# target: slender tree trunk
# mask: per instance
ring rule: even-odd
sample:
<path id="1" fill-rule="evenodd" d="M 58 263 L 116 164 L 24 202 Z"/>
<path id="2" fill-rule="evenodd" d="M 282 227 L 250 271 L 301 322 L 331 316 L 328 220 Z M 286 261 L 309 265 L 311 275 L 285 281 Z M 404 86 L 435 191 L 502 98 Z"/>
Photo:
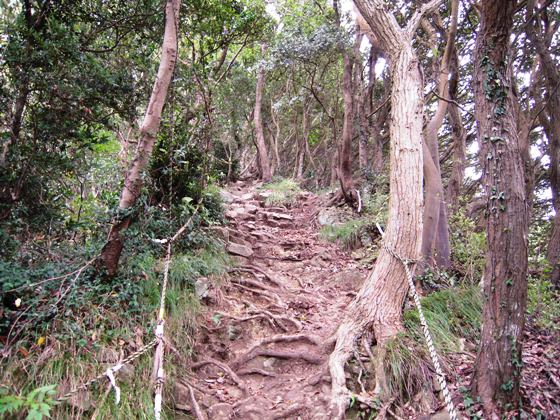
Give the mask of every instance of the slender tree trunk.
<path id="1" fill-rule="evenodd" d="M 342 132 L 342 136 L 339 151 L 339 163 L 338 172 L 341 189 L 346 201 L 350 203 L 354 202 L 356 198 L 355 196 L 351 162 L 352 158 L 352 141 L 354 129 L 354 121 L 355 117 L 354 108 L 354 102 L 352 80 L 353 59 L 348 51 L 344 56 L 343 92 L 344 104 L 344 114 Z"/>
<path id="2" fill-rule="evenodd" d="M 452 162 L 452 172 L 447 186 L 446 195 L 446 200 L 450 209 L 454 213 L 459 207 L 459 198 L 461 193 L 464 177 L 466 162 L 466 133 L 458 106 L 454 104 L 449 104 L 448 109 L 449 120 L 452 130 L 453 145 Z M 454 50 L 452 56 L 451 74 L 449 91 L 451 99 L 456 100 L 457 89 L 459 76 L 458 73 L 458 59 L 456 50 Z"/>
<path id="3" fill-rule="evenodd" d="M 109 233 L 107 242 L 102 250 L 100 257 L 100 262 L 110 276 L 115 275 L 118 269 L 118 265 L 124 242 L 122 232 L 128 228 L 132 220 L 130 213 L 140 195 L 143 182 L 143 175 L 150 159 L 160 124 L 162 112 L 177 59 L 177 29 L 181 0 L 167 0 L 165 6 L 165 27 L 160 64 L 151 95 L 140 131 L 140 138 L 135 158 L 131 163 L 127 173 L 124 186 L 119 203 L 119 217 L 114 221 Z"/>
<path id="4" fill-rule="evenodd" d="M 280 124 L 278 118 L 274 115 L 276 115 L 274 111 L 272 100 L 271 101 L 271 115 L 273 123 L 275 126 L 275 133 L 272 137 L 273 139 L 273 149 L 276 162 L 276 172 L 281 175 L 282 171 L 281 162 L 279 151 L 278 143 L 280 138 L 281 132 Z"/>
<path id="5" fill-rule="evenodd" d="M 351 163 L 352 157 L 352 142 L 354 130 L 355 111 L 354 106 L 354 97 L 353 76 L 354 58 L 353 54 L 356 47 L 355 45 L 353 51 L 347 51 L 342 43 L 339 47 L 343 55 L 344 66 L 343 75 L 343 92 L 344 112 L 341 142 L 338 149 L 338 177 L 343 196 L 347 203 L 352 204 L 357 200 L 352 174 L 352 167 Z M 339 0 L 334 0 L 333 5 L 337 25 L 340 27 L 340 21 Z M 361 35 L 356 38 L 356 43 L 361 39 Z"/>
<path id="6" fill-rule="evenodd" d="M 268 182 L 272 179 L 272 174 L 270 162 L 264 136 L 264 132 L 262 118 L 262 101 L 265 82 L 265 70 L 262 64 L 259 68 L 257 78 L 254 117 L 254 122 L 256 134 L 256 141 L 258 158 L 260 179 L 264 182 Z M 263 60 L 265 56 L 267 48 L 265 44 L 261 44 L 261 48 Z"/>
<path id="7" fill-rule="evenodd" d="M 517 129 L 511 69 L 508 65 L 512 59 L 509 41 L 517 2 L 508 0 L 486 0 L 480 4 L 480 26 L 476 40 L 474 64 L 475 115 L 481 148 L 479 155 L 483 172 L 482 182 L 486 204 L 486 230 L 488 246 L 485 264 L 483 322 L 480 345 L 474 371 L 472 385 L 474 394 L 480 397 L 488 418 L 498 418 L 499 413 L 510 405 L 513 409 L 518 406 L 521 375 L 521 357 L 527 293 L 527 249 L 528 213 L 522 152 Z"/>
<path id="8" fill-rule="evenodd" d="M 423 150 L 429 153 L 424 158 L 426 192 L 426 206 L 424 210 L 424 225 L 422 251 L 424 262 L 429 266 L 448 267 L 450 263 L 450 252 L 448 219 L 439 161 L 439 151 L 438 132 L 442 125 L 448 108 L 448 101 L 439 98 L 437 110 L 425 129 L 425 141 L 427 148 Z M 451 0 L 451 20 L 447 35 L 446 47 L 442 57 L 437 83 L 438 94 L 442 98 L 449 97 L 449 83 L 448 83 L 452 51 L 454 47 L 457 25 L 459 4 L 458 0 Z"/>
<path id="9" fill-rule="evenodd" d="M 527 28 L 527 34 L 538 55 L 541 71 L 546 89 L 544 110 L 539 115 L 539 120 L 543 127 L 548 141 L 548 153 L 550 161 L 549 168 L 549 178 L 552 194 L 552 203 L 556 214 L 553 220 L 553 226 L 547 250 L 547 258 L 552 267 L 551 280 L 555 287 L 560 289 L 560 89 L 560 74 L 558 66 L 551 53 L 550 46 L 552 36 L 541 29 L 541 16 L 534 16 L 535 11 L 540 7 L 535 0 L 529 0 L 527 6 L 527 22 L 531 22 Z"/>
<path id="10" fill-rule="evenodd" d="M 387 342 L 402 330 L 402 307 L 408 288 L 405 271 L 402 263 L 391 255 L 385 247 L 389 248 L 404 258 L 417 259 L 420 254 L 421 243 L 423 195 L 422 190 L 422 173 L 423 160 L 422 145 L 423 105 L 423 81 L 419 62 L 412 46 L 413 37 L 423 14 L 434 10 L 441 1 L 431 1 L 414 14 L 405 29 L 401 28 L 392 14 L 388 12 L 383 0 L 354 0 L 357 8 L 389 57 L 392 75 L 390 135 L 391 139 L 390 161 L 391 167 L 388 223 L 384 239 L 384 246 L 380 252 L 374 270 L 347 309 L 336 333 L 337 342 L 329 361 L 332 384 L 332 409 L 331 418 L 340 419 L 344 417 L 350 398 L 346 385 L 344 366 L 351 355 L 357 338 L 368 328 L 373 328 L 378 348 L 379 360 L 377 360 L 376 381 L 383 395 L 386 388 L 382 373 L 383 355 Z"/>

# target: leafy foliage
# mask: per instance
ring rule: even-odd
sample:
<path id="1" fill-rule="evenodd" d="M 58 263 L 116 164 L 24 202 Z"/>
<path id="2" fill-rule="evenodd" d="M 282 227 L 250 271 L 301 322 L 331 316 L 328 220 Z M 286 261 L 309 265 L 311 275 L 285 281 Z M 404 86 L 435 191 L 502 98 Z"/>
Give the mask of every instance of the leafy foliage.
<path id="1" fill-rule="evenodd" d="M 0 413 L 5 415 L 10 414 L 14 415 L 22 411 L 27 412 L 26 420 L 41 420 L 45 417 L 50 417 L 50 411 L 54 403 L 53 397 L 56 392 L 54 384 L 37 388 L 28 393 L 26 396 L 15 396 L 7 394 L 5 388 L 0 388 Z"/>

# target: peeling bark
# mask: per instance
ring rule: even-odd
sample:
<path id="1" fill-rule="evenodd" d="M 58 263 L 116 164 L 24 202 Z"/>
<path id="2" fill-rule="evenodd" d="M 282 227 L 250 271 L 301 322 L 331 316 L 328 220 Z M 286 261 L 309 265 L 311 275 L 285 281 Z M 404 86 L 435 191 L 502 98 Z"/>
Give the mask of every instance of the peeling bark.
<path id="1" fill-rule="evenodd" d="M 421 241 L 423 196 L 422 191 L 422 169 L 423 81 L 419 63 L 412 46 L 412 41 L 422 15 L 437 8 L 441 1 L 432 1 L 423 6 L 411 19 L 405 29 L 401 28 L 393 15 L 389 13 L 381 0 L 356 0 L 355 4 L 389 58 L 393 80 L 391 95 L 391 112 L 390 131 L 391 143 L 390 158 L 391 170 L 388 226 L 383 240 L 385 245 L 404 258 L 417 259 L 420 254 Z M 356 340 L 369 328 L 373 329 L 381 356 L 386 343 L 402 329 L 402 306 L 408 289 L 406 275 L 403 265 L 382 248 L 373 271 L 349 306 L 336 333 L 337 343 L 329 359 L 329 368 L 332 380 L 332 399 L 331 418 L 343 419 L 350 399 L 346 384 L 344 365 L 351 356 Z M 382 375 L 375 378 L 382 393 L 384 389 Z"/>

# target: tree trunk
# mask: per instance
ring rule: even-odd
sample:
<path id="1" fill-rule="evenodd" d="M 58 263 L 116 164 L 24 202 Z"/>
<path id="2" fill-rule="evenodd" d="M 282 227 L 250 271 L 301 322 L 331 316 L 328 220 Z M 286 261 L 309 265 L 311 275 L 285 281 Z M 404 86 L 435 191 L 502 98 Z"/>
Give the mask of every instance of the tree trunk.
<path id="1" fill-rule="evenodd" d="M 167 0 L 165 7 L 165 28 L 162 49 L 162 53 L 158 71 L 146 112 L 140 131 L 140 137 L 135 158 L 130 164 L 119 203 L 119 215 L 114 222 L 109 233 L 107 242 L 101 252 L 100 261 L 110 276 L 114 276 L 118 269 L 118 265 L 124 242 L 121 233 L 129 227 L 132 219 L 130 213 L 140 195 L 143 182 L 143 175 L 152 153 L 160 123 L 162 111 L 177 59 L 177 29 L 181 0 Z"/>
<path id="2" fill-rule="evenodd" d="M 336 333 L 337 342 L 329 361 L 332 384 L 332 409 L 331 418 L 340 419 L 344 417 L 350 398 L 345 382 L 344 366 L 352 353 L 355 341 L 368 327 L 373 329 L 381 357 L 377 360 L 376 381 L 383 394 L 385 389 L 383 375 L 382 358 L 387 342 L 402 330 L 402 307 L 408 288 L 404 265 L 389 253 L 386 246 L 404 258 L 417 259 L 420 254 L 422 225 L 422 207 L 423 203 L 422 184 L 422 167 L 423 83 L 420 65 L 412 46 L 413 38 L 422 15 L 433 10 L 439 5 L 440 1 L 431 1 L 414 14 L 405 30 L 401 28 L 392 14 L 388 12 L 382 0 L 354 0 L 357 8 L 389 57 L 392 75 L 390 135 L 391 139 L 390 162 L 391 168 L 388 224 L 384 238 L 384 246 L 381 250 L 373 271 L 349 306 Z"/>
<path id="3" fill-rule="evenodd" d="M 352 157 L 352 141 L 354 129 L 354 121 L 355 117 L 354 108 L 354 102 L 352 81 L 353 59 L 350 52 L 345 52 L 344 57 L 343 89 L 344 107 L 344 113 L 341 142 L 339 149 L 339 159 L 338 172 L 341 189 L 345 199 L 351 205 L 356 199 L 352 174 L 352 167 L 351 163 Z"/>
<path id="4" fill-rule="evenodd" d="M 556 214 L 553 221 L 553 226 L 547 250 L 547 258 L 552 267 L 551 280 L 556 288 L 560 288 L 560 100 L 558 89 L 560 82 L 560 75 L 558 66 L 551 54 L 550 47 L 552 36 L 541 29 L 541 16 L 534 16 L 535 10 L 539 8 L 534 0 L 529 0 L 527 6 L 527 19 L 530 23 L 527 27 L 527 34 L 537 53 L 546 91 L 544 100 L 545 106 L 543 110 L 539 115 L 539 120 L 542 125 L 548 140 L 548 153 L 550 161 L 549 168 L 549 179 L 552 195 L 552 203 Z"/>
<path id="5" fill-rule="evenodd" d="M 515 1 L 505 0 L 483 1 L 480 6 L 480 26 L 476 41 L 474 62 L 475 114 L 481 149 L 479 155 L 482 168 L 482 182 L 486 204 L 486 230 L 488 246 L 484 274 L 484 292 L 483 325 L 472 385 L 474 394 L 480 397 L 488 418 L 498 418 L 499 412 L 509 407 L 517 408 L 519 400 L 521 356 L 527 293 L 527 250 L 528 212 L 526 199 L 525 178 L 521 147 L 516 128 L 515 98 L 512 87 L 511 60 L 509 41 L 516 5 Z"/>
<path id="6" fill-rule="evenodd" d="M 459 209 L 459 198 L 461 193 L 464 177 L 466 162 L 466 133 L 458 106 L 454 104 L 449 104 L 448 108 L 448 112 L 450 123 L 452 130 L 453 145 L 452 162 L 452 170 L 450 178 L 448 182 L 446 193 L 446 200 L 450 209 L 453 213 Z M 456 100 L 457 89 L 459 77 L 458 72 L 458 57 L 455 49 L 452 55 L 452 64 L 450 69 L 451 73 L 449 90 L 450 98 Z"/>
<path id="7" fill-rule="evenodd" d="M 438 132 L 444 121 L 448 106 L 448 101 L 439 98 L 437 110 L 425 129 L 425 142 L 428 148 L 423 150 L 429 153 L 429 156 L 424 156 L 425 179 L 426 189 L 426 206 L 424 210 L 424 225 L 422 251 L 424 262 L 427 266 L 435 266 L 446 268 L 450 265 L 450 255 L 449 232 L 446 203 L 445 204 L 439 159 L 439 151 Z M 459 4 L 458 0 L 451 0 L 451 20 L 447 35 L 446 47 L 442 57 L 437 83 L 438 95 L 442 98 L 449 97 L 449 76 L 451 57 L 454 48 L 457 25 Z"/>
<path id="8" fill-rule="evenodd" d="M 264 182 L 269 182 L 272 177 L 271 167 L 267 149 L 264 136 L 264 132 L 262 118 L 262 102 L 265 80 L 265 70 L 263 64 L 259 68 L 257 78 L 254 117 L 254 122 L 256 134 L 256 141 L 258 158 L 260 179 Z M 262 44 L 261 48 L 263 60 L 267 49 L 266 44 Z"/>

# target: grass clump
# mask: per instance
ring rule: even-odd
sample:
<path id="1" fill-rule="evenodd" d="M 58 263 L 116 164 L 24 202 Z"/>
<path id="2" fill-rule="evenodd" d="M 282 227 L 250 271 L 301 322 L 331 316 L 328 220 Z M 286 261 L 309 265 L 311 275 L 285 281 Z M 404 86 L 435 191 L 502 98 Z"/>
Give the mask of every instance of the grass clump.
<path id="1" fill-rule="evenodd" d="M 321 228 L 320 237 L 324 240 L 337 243 L 345 249 L 352 250 L 359 248 L 362 244 L 361 237 L 368 224 L 365 219 L 353 219 L 339 224 L 331 225 L 326 225 Z"/>
<path id="2" fill-rule="evenodd" d="M 436 348 L 445 367 L 446 362 L 445 354 L 461 350 L 461 338 L 470 341 L 475 341 L 479 334 L 482 312 L 482 297 L 479 288 L 475 286 L 470 286 L 466 288 L 452 288 L 435 292 L 422 299 L 422 307 Z M 385 379 L 388 395 L 395 396 L 405 402 L 423 390 L 433 392 L 432 382 L 427 379 L 432 377 L 432 365 L 423 334 L 417 309 L 408 309 L 404 315 L 404 321 L 405 331 L 398 336 L 388 344 L 384 362 Z"/>
<path id="3" fill-rule="evenodd" d="M 293 179 L 287 178 L 263 185 L 263 189 L 268 190 L 270 194 L 265 201 L 266 205 L 271 206 L 290 206 L 297 200 L 297 196 L 301 191 L 299 184 Z"/>

